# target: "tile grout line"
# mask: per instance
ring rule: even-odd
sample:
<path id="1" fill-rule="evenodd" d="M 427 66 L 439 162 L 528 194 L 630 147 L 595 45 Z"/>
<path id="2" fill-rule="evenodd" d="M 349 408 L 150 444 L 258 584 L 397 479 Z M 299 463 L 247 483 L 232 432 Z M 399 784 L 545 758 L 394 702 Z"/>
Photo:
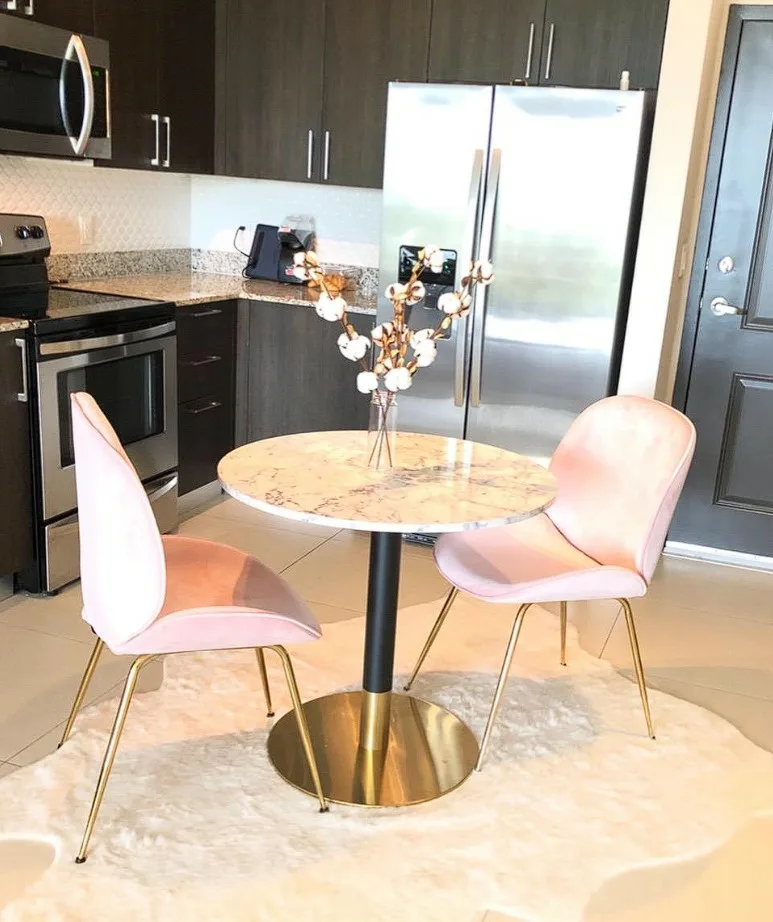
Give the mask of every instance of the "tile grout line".
<path id="1" fill-rule="evenodd" d="M 293 561 L 285 567 L 278 571 L 281 574 L 283 574 L 292 567 L 305 559 L 329 542 L 333 540 L 340 532 L 340 530 L 334 532 L 331 536 L 322 540 L 322 541 Z"/>

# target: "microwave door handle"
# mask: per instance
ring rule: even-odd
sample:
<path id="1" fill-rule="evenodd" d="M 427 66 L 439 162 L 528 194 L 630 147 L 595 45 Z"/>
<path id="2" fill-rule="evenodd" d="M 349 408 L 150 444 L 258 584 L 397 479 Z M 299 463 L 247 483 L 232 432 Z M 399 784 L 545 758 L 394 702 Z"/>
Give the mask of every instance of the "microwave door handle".
<path id="1" fill-rule="evenodd" d="M 82 39 L 79 35 L 73 34 L 70 38 L 64 57 L 60 77 L 60 109 L 65 129 L 71 145 L 76 156 L 82 156 L 91 137 L 95 107 L 95 97 L 91 66 L 85 46 Z M 71 126 L 67 109 L 66 88 L 66 79 L 67 63 L 75 60 L 79 63 L 83 82 L 84 108 L 83 120 L 79 134 L 76 138 Z"/>
<path id="2" fill-rule="evenodd" d="M 461 258 L 458 271 L 457 288 L 461 287 L 461 278 L 469 273 L 474 256 L 482 180 L 484 151 L 476 148 L 474 156 L 468 200 L 465 233 L 461 251 Z M 463 407 L 466 398 L 465 391 L 467 348 L 469 325 L 469 316 L 458 322 L 456 332 L 457 340 L 456 345 L 454 383 L 454 403 L 456 407 Z"/>
<path id="3" fill-rule="evenodd" d="M 473 320 L 473 342 L 470 381 L 470 405 L 475 408 L 480 407 L 482 384 L 482 366 L 488 286 L 478 286 L 475 291 L 472 314 Z M 491 259 L 493 242 L 494 224 L 500 177 L 502 154 L 501 149 L 496 148 L 492 150 L 486 189 L 486 194 L 483 215 L 479 256 L 481 261 L 487 261 Z"/>

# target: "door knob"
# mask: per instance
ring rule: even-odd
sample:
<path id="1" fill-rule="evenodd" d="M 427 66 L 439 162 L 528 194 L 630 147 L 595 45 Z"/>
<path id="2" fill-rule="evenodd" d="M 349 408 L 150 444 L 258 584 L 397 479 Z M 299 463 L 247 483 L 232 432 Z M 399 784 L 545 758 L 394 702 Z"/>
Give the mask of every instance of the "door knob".
<path id="1" fill-rule="evenodd" d="M 711 301 L 710 308 L 712 312 L 715 316 L 737 315 L 743 315 L 747 312 L 744 308 L 735 306 L 728 303 L 726 299 L 722 297 L 717 297 Z"/>

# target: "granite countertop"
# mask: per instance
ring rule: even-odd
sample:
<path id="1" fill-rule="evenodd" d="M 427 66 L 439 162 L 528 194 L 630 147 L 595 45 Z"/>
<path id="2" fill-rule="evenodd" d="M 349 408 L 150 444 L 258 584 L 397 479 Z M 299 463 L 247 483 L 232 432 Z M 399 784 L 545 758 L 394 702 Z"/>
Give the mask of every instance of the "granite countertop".
<path id="1" fill-rule="evenodd" d="M 312 306 L 318 299 L 319 293 L 305 286 L 257 280 L 247 280 L 236 276 L 220 275 L 194 271 L 190 272 L 160 273 L 106 278 L 73 282 L 63 286 L 71 289 L 163 301 L 171 301 L 180 306 L 188 306 L 210 301 L 243 299 L 257 301 L 277 302 L 306 307 Z M 376 315 L 377 297 L 353 290 L 341 293 L 349 304 L 349 312 Z"/>
<path id="2" fill-rule="evenodd" d="M 0 333 L 13 332 L 11 331 L 26 329 L 29 325 L 27 320 L 16 318 L 9 318 L 0 316 Z"/>

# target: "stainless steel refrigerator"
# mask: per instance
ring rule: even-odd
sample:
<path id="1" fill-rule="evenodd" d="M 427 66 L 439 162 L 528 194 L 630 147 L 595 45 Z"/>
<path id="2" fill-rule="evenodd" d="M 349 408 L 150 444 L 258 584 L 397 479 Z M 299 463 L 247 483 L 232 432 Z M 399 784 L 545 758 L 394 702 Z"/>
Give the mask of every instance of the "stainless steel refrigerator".
<path id="1" fill-rule="evenodd" d="M 388 284 L 407 275 L 420 246 L 436 244 L 446 252 L 443 273 L 423 276 L 429 296 L 411 310 L 411 328 L 433 326 L 437 320 L 437 296 L 458 284 L 473 259 L 492 259 L 496 278 L 489 288 L 479 288 L 470 315 L 454 324 L 432 367 L 422 369 L 399 399 L 398 428 L 456 436 L 506 447 L 537 459 L 549 458 L 574 417 L 593 401 L 615 392 L 635 254 L 651 122 L 652 96 L 641 92 L 554 88 L 393 83 L 389 87 L 380 268 L 379 322 L 391 317 L 391 306 L 382 293 Z"/>

